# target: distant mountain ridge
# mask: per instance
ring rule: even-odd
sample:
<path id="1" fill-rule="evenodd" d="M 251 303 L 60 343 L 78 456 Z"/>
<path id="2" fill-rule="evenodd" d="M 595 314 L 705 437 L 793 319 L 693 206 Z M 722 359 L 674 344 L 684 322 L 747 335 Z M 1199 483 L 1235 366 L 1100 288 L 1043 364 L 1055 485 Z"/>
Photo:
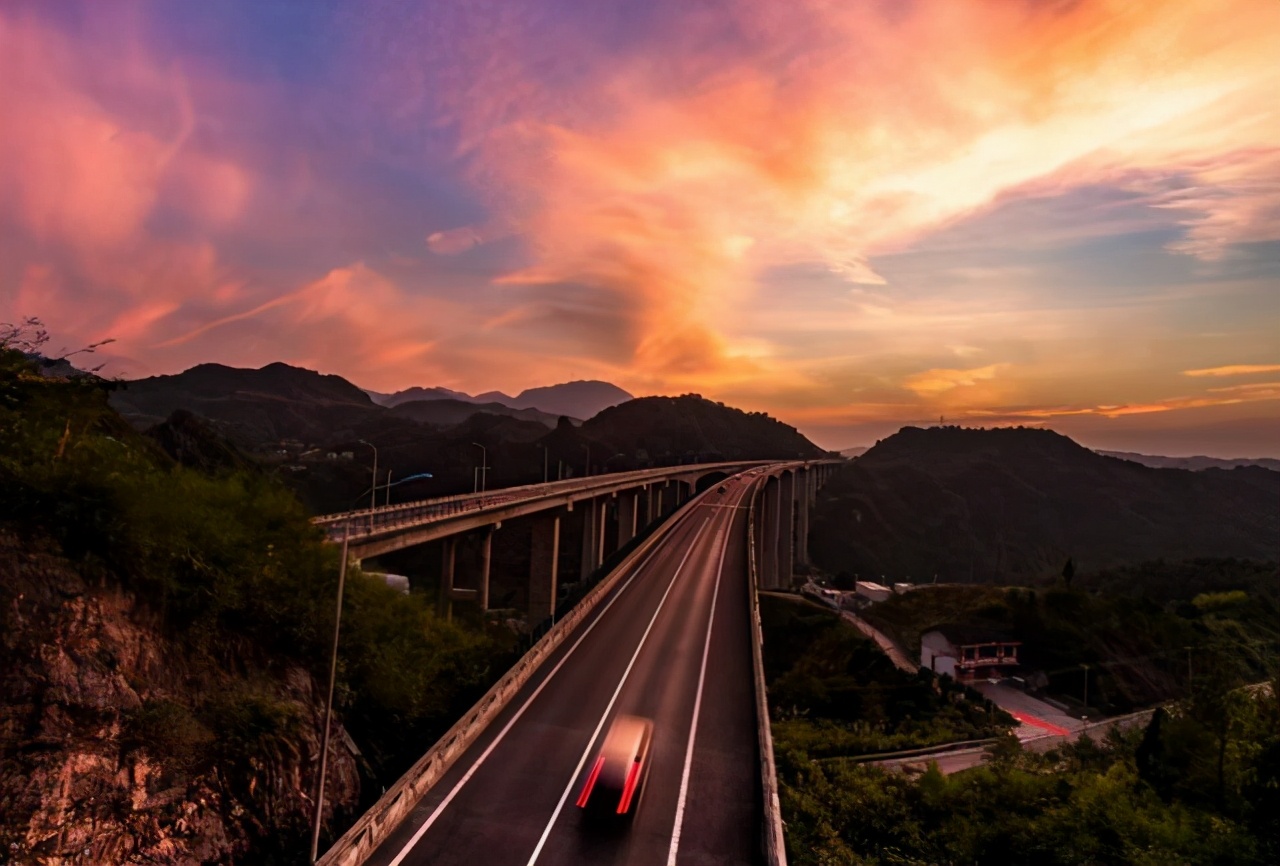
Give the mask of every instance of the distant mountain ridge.
<path id="1" fill-rule="evenodd" d="M 479 404 L 498 404 L 516 410 L 533 409 L 552 415 L 584 420 L 593 416 L 605 409 L 633 399 L 632 395 L 613 384 L 597 380 L 578 380 L 554 385 L 527 389 L 513 397 L 497 390 L 473 395 L 441 387 L 414 387 L 390 394 L 366 392 L 379 406 L 394 407 L 408 402 L 440 400 L 450 400 Z"/>
<path id="2" fill-rule="evenodd" d="M 1221 469 L 1229 469 L 1246 466 L 1256 466 L 1280 472 L 1280 459 L 1270 458 L 1217 458 L 1200 455 L 1188 457 L 1168 457 L 1131 452 L 1101 451 L 1096 452 L 1109 457 L 1135 462 L 1152 468 L 1174 468 L 1198 471 L 1214 468 Z"/>
<path id="3" fill-rule="evenodd" d="M 1280 474 L 1257 466 L 1197 471 L 1150 467 L 1097 454 L 1050 430 L 1011 428 L 981 429 L 906 427 L 842 468 L 821 491 L 811 524 L 810 551 L 814 561 L 827 570 L 895 579 L 1002 582 L 1058 576 L 1069 557 L 1081 572 L 1160 558 L 1229 557 L 1272 560 L 1280 547 Z"/>

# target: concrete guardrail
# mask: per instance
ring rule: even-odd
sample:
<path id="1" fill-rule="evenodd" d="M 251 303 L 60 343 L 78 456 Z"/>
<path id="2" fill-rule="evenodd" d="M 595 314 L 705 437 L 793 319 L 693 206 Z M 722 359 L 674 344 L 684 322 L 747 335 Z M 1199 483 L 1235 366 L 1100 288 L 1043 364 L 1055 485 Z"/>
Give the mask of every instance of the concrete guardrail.
<path id="1" fill-rule="evenodd" d="M 756 500 L 759 492 L 759 484 L 753 484 L 748 516 L 748 544 L 750 616 L 752 635 L 752 648 L 760 763 L 763 797 L 762 848 L 766 866 L 787 866 L 785 845 L 784 824 L 782 820 L 762 655 L 763 639 L 758 600 L 758 576 L 756 556 L 755 517 Z"/>
<path id="2" fill-rule="evenodd" d="M 318 866 L 359 866 L 367 859 L 520 690 L 546 659 L 614 587 L 622 575 L 630 571 L 684 516 L 677 511 L 676 518 L 663 523 L 545 635 L 358 820 L 317 862 Z"/>

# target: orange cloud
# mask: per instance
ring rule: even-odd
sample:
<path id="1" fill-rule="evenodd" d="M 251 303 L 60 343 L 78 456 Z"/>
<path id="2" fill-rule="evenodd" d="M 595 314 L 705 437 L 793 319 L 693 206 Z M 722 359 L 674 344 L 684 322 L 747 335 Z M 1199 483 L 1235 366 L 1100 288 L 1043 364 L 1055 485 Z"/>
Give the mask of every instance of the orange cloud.
<path id="1" fill-rule="evenodd" d="M 733 348 L 748 331 L 738 311 L 753 303 L 761 273 L 780 264 L 817 261 L 854 284 L 883 284 L 869 258 L 905 247 L 925 234 L 1051 176 L 1076 185 L 1112 180 L 1131 171 L 1186 177 L 1187 189 L 1153 203 L 1185 212 L 1186 235 L 1173 249 L 1210 260 L 1232 243 L 1278 237 L 1280 114 L 1267 94 L 1280 88 L 1271 35 L 1280 29 L 1280 5 L 1196 0 L 1172 5 L 1087 0 L 1070 4 L 929 2 L 895 5 L 892 16 L 877 4 L 749 3 L 732 6 L 732 24 L 742 38 L 728 39 L 722 17 L 686 15 L 642 50 L 599 59 L 582 48 L 591 73 L 560 89 L 539 91 L 537 66 L 564 46 L 521 44 L 526 20 L 513 13 L 510 30 L 485 30 L 455 51 L 464 60 L 494 41 L 516 47 L 494 63 L 465 66 L 473 76 L 450 106 L 495 206 L 524 232 L 536 262 L 502 281 L 535 298 L 543 287 L 570 282 L 630 301 L 619 305 L 636 376 L 718 379 L 738 363 Z M 779 368 L 763 362 L 755 377 L 765 383 Z M 669 349 L 672 334 L 694 335 Z M 923 389 L 955 387 L 922 379 Z"/>
<path id="2" fill-rule="evenodd" d="M 949 369 L 931 369 L 909 377 L 903 382 L 906 388 L 923 397 L 933 397 L 956 388 L 972 386 L 980 381 L 993 379 L 1003 365 L 995 364 L 967 370 Z"/>
<path id="3" fill-rule="evenodd" d="M 1183 371 L 1182 375 L 1194 377 L 1222 377 L 1275 372 L 1280 371 L 1280 364 L 1268 364 L 1264 365 L 1228 365 L 1210 368 Z"/>

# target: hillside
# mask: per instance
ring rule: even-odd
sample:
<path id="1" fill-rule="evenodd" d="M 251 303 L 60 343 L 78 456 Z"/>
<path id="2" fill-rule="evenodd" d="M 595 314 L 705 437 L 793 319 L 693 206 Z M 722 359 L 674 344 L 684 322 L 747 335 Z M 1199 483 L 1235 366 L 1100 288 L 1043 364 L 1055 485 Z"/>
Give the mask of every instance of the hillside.
<path id="1" fill-rule="evenodd" d="M 185 410 L 214 422 L 221 432 L 247 450 L 262 450 L 288 437 L 306 442 L 321 442 L 344 435 L 359 434 L 386 420 L 386 411 L 375 404 L 365 392 L 337 375 L 326 375 L 276 362 L 258 370 L 227 367 L 219 364 L 202 364 L 179 374 L 155 377 L 129 382 L 111 395 L 111 405 L 136 427 L 143 428 L 165 421 L 174 410 Z"/>
<path id="2" fill-rule="evenodd" d="M 581 429 L 583 435 L 599 442 L 622 462 L 644 465 L 652 461 L 655 465 L 694 461 L 803 458 L 811 459 L 826 456 L 824 452 L 793 428 L 763 413 L 749 413 L 691 394 L 678 397 L 655 397 L 639 398 L 605 410 L 584 423 Z"/>
<path id="3" fill-rule="evenodd" d="M 1192 471 L 1154 468 L 1099 455 L 1052 431 L 1029 429 L 908 428 L 882 441 L 840 471 L 820 492 L 811 527 L 810 551 L 815 563 L 830 571 L 904 579 L 971 582 L 1014 581 L 1058 575 L 1070 556 L 1077 568 L 1093 570 L 1135 561 L 1200 557 L 1273 558 L 1280 545 L 1280 473 L 1254 467 Z"/>

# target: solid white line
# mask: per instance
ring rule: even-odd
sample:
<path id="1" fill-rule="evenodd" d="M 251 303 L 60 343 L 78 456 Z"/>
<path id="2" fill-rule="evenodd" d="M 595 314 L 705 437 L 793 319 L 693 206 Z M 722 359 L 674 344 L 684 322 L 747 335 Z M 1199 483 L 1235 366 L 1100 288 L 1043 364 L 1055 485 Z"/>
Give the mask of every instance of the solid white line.
<path id="1" fill-rule="evenodd" d="M 533 866 L 549 837 L 550 832 L 591 753 L 606 719 L 613 707 L 673 587 L 690 555 L 696 547 L 698 541 L 710 520 L 706 518 L 696 534 L 675 572 L 639 642 L 613 694 L 588 742 L 586 747 L 561 797 L 526 866 Z"/>
<path id="2" fill-rule="evenodd" d="M 726 528 L 724 540 L 721 546 L 715 586 L 713 592 L 705 642 L 685 759 L 678 798 L 672 837 L 666 866 L 675 866 L 681 835 L 693 754 L 695 745 L 700 708 L 708 661 L 717 600 L 723 569 L 725 553 L 732 530 L 732 522 Z"/>
<path id="3" fill-rule="evenodd" d="M 662 546 L 655 545 L 640 564 L 635 567 L 631 575 L 579 637 L 556 665 L 503 728 L 491 743 L 419 828 L 388 866 L 399 866 L 410 850 L 414 847 L 485 761 L 519 719 L 594 628 L 613 604 L 625 591 Z M 695 541 L 705 526 L 705 522 L 695 536 Z M 675 532 L 678 527 L 672 526 L 671 533 Z"/>

